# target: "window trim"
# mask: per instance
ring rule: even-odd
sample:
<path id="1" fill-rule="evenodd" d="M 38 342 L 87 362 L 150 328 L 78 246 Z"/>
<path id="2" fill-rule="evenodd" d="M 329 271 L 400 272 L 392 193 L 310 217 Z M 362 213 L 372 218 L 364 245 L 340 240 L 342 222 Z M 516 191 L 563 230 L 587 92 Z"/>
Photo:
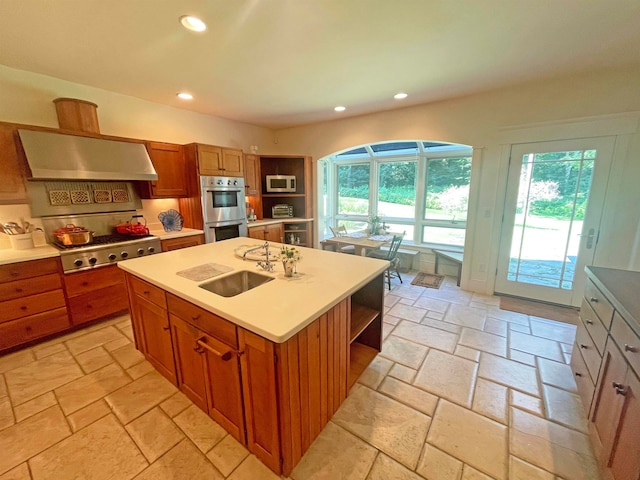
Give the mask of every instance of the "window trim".
<path id="1" fill-rule="evenodd" d="M 423 247 L 436 247 L 462 248 L 458 245 L 438 243 L 425 241 L 423 237 L 424 227 L 442 227 L 462 229 L 466 231 L 468 219 L 455 221 L 447 220 L 429 220 L 424 218 L 426 198 L 427 170 L 428 161 L 436 159 L 459 158 L 465 157 L 473 162 L 473 148 L 455 144 L 448 148 L 432 150 L 423 148 L 422 141 L 418 141 L 418 152 L 390 155 L 376 155 L 368 144 L 360 147 L 350 147 L 347 151 L 362 147 L 366 149 L 369 155 L 359 154 L 349 158 L 338 158 L 339 153 L 328 157 L 327 179 L 328 185 L 327 192 L 333 192 L 333 199 L 329 198 L 327 202 L 327 207 L 329 211 L 324 213 L 326 218 L 337 224 L 347 221 L 367 223 L 369 215 L 378 215 L 378 184 L 381 164 L 412 161 L 417 162 L 416 175 L 416 201 L 413 219 L 409 218 L 392 217 L 385 215 L 384 220 L 392 229 L 394 224 L 411 224 L 414 228 L 413 238 L 405 238 L 406 243 Z M 338 167 L 342 166 L 367 164 L 370 166 L 369 175 L 369 210 L 367 214 L 342 214 L 338 213 L 339 186 L 338 181 Z"/>

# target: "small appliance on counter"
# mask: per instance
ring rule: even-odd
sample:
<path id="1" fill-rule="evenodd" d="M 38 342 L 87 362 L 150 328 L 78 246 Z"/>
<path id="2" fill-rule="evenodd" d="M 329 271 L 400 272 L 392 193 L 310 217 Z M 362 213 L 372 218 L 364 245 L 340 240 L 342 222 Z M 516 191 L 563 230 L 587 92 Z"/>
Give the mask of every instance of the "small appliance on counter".
<path id="1" fill-rule="evenodd" d="M 289 218 L 293 217 L 293 205 L 285 204 L 277 204 L 272 207 L 272 218 L 276 219 L 277 218 Z"/>

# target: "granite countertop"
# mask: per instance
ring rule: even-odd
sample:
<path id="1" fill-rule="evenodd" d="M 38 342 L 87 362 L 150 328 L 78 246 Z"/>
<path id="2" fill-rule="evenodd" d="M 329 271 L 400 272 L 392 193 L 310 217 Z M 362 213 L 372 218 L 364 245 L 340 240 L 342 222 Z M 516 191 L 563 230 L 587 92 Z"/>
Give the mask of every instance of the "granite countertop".
<path id="1" fill-rule="evenodd" d="M 284 277 L 283 266 L 277 261 L 274 273 L 265 272 L 258 268 L 255 261 L 244 261 L 233 252 L 241 246 L 256 246 L 262 244 L 259 240 L 242 237 L 130 260 L 117 264 L 120 268 L 259 335 L 277 343 L 282 343 L 312 322 L 323 313 L 385 271 L 389 262 L 370 258 L 348 255 L 297 246 L 303 258 L 297 267 L 298 274 L 291 278 Z M 208 263 L 229 268 L 234 271 L 247 270 L 273 277 L 271 281 L 234 297 L 222 297 L 197 286 L 213 279 L 193 281 L 176 273 Z M 272 251 L 277 252 L 282 244 L 272 243 Z M 229 272 L 213 278 L 220 278 Z"/>
<path id="2" fill-rule="evenodd" d="M 632 329 L 640 336 L 640 272 L 600 267 L 589 266 L 585 268 L 588 276 L 594 283 L 610 301 L 614 307 L 627 322 Z"/>

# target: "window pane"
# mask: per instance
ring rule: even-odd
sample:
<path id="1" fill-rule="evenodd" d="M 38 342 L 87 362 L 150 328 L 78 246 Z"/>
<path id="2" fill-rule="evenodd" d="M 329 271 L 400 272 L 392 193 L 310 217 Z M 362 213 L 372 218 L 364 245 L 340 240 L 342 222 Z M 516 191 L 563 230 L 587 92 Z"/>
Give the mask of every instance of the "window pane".
<path id="1" fill-rule="evenodd" d="M 465 221 L 467 217 L 468 200 L 471 166 L 471 157 L 434 159 L 428 161 L 427 170 L 427 182 L 424 219 L 431 219 L 456 221 L 457 220 Z"/>
<path id="2" fill-rule="evenodd" d="M 458 246 L 462 247 L 464 246 L 465 230 L 461 229 L 446 227 L 425 226 L 423 229 L 423 242 Z"/>
<path id="3" fill-rule="evenodd" d="M 369 210 L 369 188 L 370 168 L 369 164 L 358 164 L 354 165 L 338 165 L 338 214 L 358 214 L 367 215 Z"/>
<path id="4" fill-rule="evenodd" d="M 400 218 L 409 218 L 413 219 L 415 215 L 416 191 L 416 180 L 417 162 L 413 161 L 402 162 L 384 163 L 379 165 L 378 211 L 378 215 L 385 217 Z"/>

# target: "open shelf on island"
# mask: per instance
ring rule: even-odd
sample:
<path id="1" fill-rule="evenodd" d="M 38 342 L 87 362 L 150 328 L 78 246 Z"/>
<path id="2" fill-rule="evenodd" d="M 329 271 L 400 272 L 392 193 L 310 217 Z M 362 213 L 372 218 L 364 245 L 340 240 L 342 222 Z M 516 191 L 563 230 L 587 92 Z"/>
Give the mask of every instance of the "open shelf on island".
<path id="1" fill-rule="evenodd" d="M 378 351 L 373 348 L 366 345 L 355 342 L 351 344 L 350 357 L 349 377 L 348 382 L 348 388 L 351 389 L 351 388 L 360 376 L 377 355 Z"/>
<path id="2" fill-rule="evenodd" d="M 352 305 L 351 319 L 350 334 L 350 344 L 376 319 L 380 312 L 372 308 L 354 302 Z"/>
<path id="3" fill-rule="evenodd" d="M 384 292 L 384 274 L 380 274 L 353 294 L 351 298 L 350 335 L 349 373 L 348 386 L 350 389 L 358 378 L 380 351 L 382 346 L 382 327 Z"/>

